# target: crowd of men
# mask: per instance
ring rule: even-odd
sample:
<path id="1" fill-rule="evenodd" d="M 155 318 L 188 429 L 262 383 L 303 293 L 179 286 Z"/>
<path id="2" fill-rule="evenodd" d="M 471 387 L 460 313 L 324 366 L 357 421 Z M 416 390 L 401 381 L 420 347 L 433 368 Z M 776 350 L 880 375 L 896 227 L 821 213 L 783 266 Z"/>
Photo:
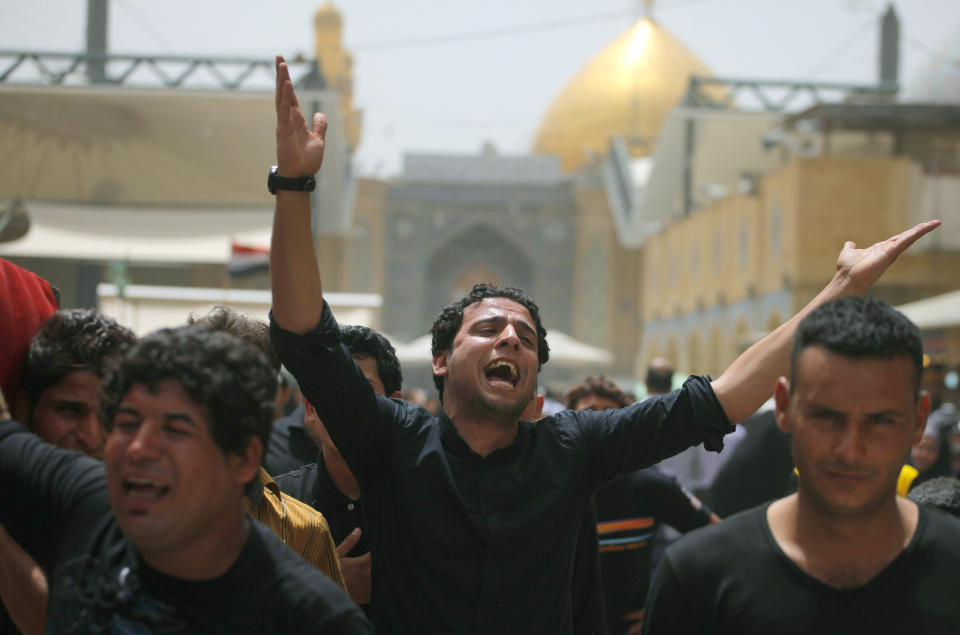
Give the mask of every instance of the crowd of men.
<path id="1" fill-rule="evenodd" d="M 949 599 L 949 576 L 960 567 L 960 520 L 939 510 L 957 499 L 956 491 L 931 478 L 922 505 L 898 495 L 906 463 L 926 432 L 931 398 L 920 389 L 922 348 L 919 332 L 904 316 L 877 300 L 862 297 L 902 251 L 939 224 L 931 220 L 866 249 L 845 244 L 834 277 L 804 310 L 741 355 L 718 379 L 691 375 L 676 391 L 663 383 L 667 364 L 658 359 L 648 376 L 651 396 L 638 402 L 605 377 L 591 377 L 568 391 L 566 409 L 542 417 L 537 375 L 551 355 L 538 305 L 518 289 L 478 283 L 465 297 L 441 309 L 431 329 L 434 380 L 441 407 L 435 411 L 401 399 L 402 372 L 391 343 L 370 328 L 339 325 L 325 300 L 311 232 L 310 183 L 322 164 L 326 121 L 319 113 L 307 124 L 282 57 L 277 60 L 277 164 L 268 181 L 276 197 L 270 273 L 273 302 L 269 326 L 223 307 L 142 337 L 92 310 L 56 311 L 56 295 L 45 280 L 0 260 L 0 325 L 9 344 L 0 355 L 0 591 L 10 632 L 227 633 L 417 633 L 960 632 L 960 606 Z M 746 421 L 773 394 L 772 424 L 791 439 L 795 491 L 723 520 L 657 463 L 694 446 L 718 453 L 737 422 Z M 303 405 L 275 423 L 281 361 L 303 394 Z M 651 584 L 654 533 L 662 523 L 688 533 L 663 554 Z"/>

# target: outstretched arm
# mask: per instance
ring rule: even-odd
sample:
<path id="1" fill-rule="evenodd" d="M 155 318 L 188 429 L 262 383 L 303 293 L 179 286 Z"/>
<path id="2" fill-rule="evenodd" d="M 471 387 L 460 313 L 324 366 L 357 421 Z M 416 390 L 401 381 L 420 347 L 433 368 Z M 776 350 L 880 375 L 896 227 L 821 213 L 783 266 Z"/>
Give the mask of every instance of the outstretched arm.
<path id="1" fill-rule="evenodd" d="M 277 194 L 270 254 L 270 268 L 273 317 L 279 326 L 296 333 L 305 333 L 317 326 L 322 310 L 322 292 L 320 275 L 315 254 L 311 226 L 310 193 L 278 190 Z M 276 57 L 277 166 L 279 175 L 287 177 L 312 176 L 321 168 L 324 151 L 324 141 L 327 123 L 323 113 L 314 113 L 312 129 L 308 126 L 295 94 L 287 65 L 281 56 Z"/>
<path id="2" fill-rule="evenodd" d="M 854 242 L 847 241 L 838 257 L 836 273 L 823 290 L 795 316 L 741 354 L 712 385 L 717 396 L 730 421 L 737 422 L 746 419 L 769 397 L 778 378 L 788 374 L 790 354 L 794 333 L 799 322 L 809 313 L 822 304 L 840 297 L 863 294 L 874 284 L 893 261 L 916 240 L 940 225 L 939 219 L 919 224 L 895 236 L 864 249 L 858 249 Z"/>

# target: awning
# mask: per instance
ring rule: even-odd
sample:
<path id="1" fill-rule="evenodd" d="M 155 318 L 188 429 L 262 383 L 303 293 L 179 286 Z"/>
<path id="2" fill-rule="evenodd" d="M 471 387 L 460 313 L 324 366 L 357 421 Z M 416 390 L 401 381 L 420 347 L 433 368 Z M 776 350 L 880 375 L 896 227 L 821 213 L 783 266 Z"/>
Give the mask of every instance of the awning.
<path id="1" fill-rule="evenodd" d="M 271 205 L 271 199 L 265 187 L 267 171 L 275 156 L 275 117 L 272 91 L 212 91 L 111 86 L 49 86 L 0 84 L 0 146 L 3 150 L 4 169 L 0 171 L 0 198 L 122 205 L 216 206 Z"/>
<path id="2" fill-rule="evenodd" d="M 273 210 L 266 206 L 255 210 L 174 209 L 106 207 L 28 201 L 23 204 L 30 219 L 30 229 L 24 237 L 14 241 L 0 244 L 0 256 L 38 257 L 104 261 L 120 260 L 135 263 L 199 264 L 208 263 L 225 264 L 230 260 L 232 243 L 238 243 L 253 247 L 269 247 Z"/>
<path id="3" fill-rule="evenodd" d="M 960 290 L 895 307 L 904 314 L 922 330 L 954 327 L 960 325 Z"/>

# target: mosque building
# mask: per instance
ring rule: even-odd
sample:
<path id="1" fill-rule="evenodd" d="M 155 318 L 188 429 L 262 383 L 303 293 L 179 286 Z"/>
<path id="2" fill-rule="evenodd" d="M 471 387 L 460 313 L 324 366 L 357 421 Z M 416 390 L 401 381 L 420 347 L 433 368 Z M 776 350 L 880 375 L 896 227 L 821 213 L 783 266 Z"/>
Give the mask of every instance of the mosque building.
<path id="1" fill-rule="evenodd" d="M 300 80 L 301 101 L 330 115 L 331 146 L 314 210 L 314 229 L 326 293 L 339 298 L 348 319 L 380 328 L 399 344 L 409 385 L 430 386 L 429 356 L 402 343 L 425 347 L 425 332 L 441 307 L 482 280 L 521 287 L 541 305 L 550 337 L 565 343 L 542 376 L 545 385 L 563 390 L 590 372 L 604 372 L 628 383 L 656 356 L 667 356 L 679 370 L 718 375 L 741 350 L 791 316 L 830 278 L 842 240 L 855 235 L 864 245 L 927 218 L 942 217 L 944 226 L 899 259 L 874 292 L 898 305 L 957 289 L 960 260 L 960 124 L 956 77 L 933 69 L 898 93 L 898 24 L 891 10 L 883 19 L 877 84 L 840 86 L 714 78 L 708 66 L 648 13 L 583 65 L 545 111 L 529 155 L 503 154 L 489 143 L 476 154 L 406 154 L 400 176 L 389 180 L 354 177 L 351 158 L 362 137 L 362 114 L 353 100 L 353 59 L 342 43 L 342 16 L 327 2 L 314 15 L 316 66 Z M 79 281 L 65 305 L 83 305 L 107 282 L 193 287 L 244 287 L 267 307 L 267 275 L 230 278 L 226 254 L 204 260 L 212 247 L 197 240 L 160 254 L 157 238 L 174 231 L 186 211 L 200 233 L 225 243 L 223 218 L 246 219 L 240 239 L 265 246 L 269 236 L 270 196 L 244 175 L 218 182 L 202 176 L 213 149 L 231 148 L 227 166 L 232 176 L 263 172 L 250 162 L 271 154 L 271 134 L 269 93 L 242 91 L 225 94 L 143 94 L 120 87 L 0 87 L 0 141 L 22 150 L 22 164 L 0 176 L 0 199 L 25 202 L 35 225 L 26 238 L 0 243 L 0 254 L 48 277 Z M 955 321 L 926 332 L 927 348 L 950 365 L 960 364 L 960 332 Z M 104 127 L 90 114 L 104 112 L 123 123 L 107 141 L 84 137 Z M 66 131 L 39 126 L 39 121 L 60 121 L 62 111 L 73 113 Z M 239 148 L 229 130 L 251 130 Z M 111 165 L 110 179 L 93 172 L 99 162 Z M 135 177 L 145 166 L 158 175 L 149 181 Z M 43 143 L 57 144 L 68 152 L 44 153 Z M 118 283 L 114 299 L 128 306 Z"/>
<path id="2" fill-rule="evenodd" d="M 877 86 L 847 87 L 830 102 L 819 99 L 794 112 L 785 109 L 743 106 L 733 82 L 692 86 L 691 77 L 710 78 L 711 70 L 653 18 L 645 16 L 592 58 L 560 91 L 542 118 L 530 156 L 504 156 L 488 145 L 477 156 L 407 154 L 400 177 L 387 183 L 360 180 L 350 274 L 343 279 L 352 289 L 383 294 L 382 327 L 405 340 L 421 335 L 440 307 L 479 280 L 521 286 L 543 306 L 547 327 L 613 353 L 603 371 L 622 378 L 639 377 L 650 358 L 665 355 L 680 369 L 717 375 L 747 346 L 794 314 L 828 281 L 843 240 L 852 235 L 869 244 L 924 218 L 957 216 L 960 127 L 956 105 L 895 101 L 896 76 L 879 79 Z M 953 289 L 960 260 L 960 232 L 946 226 L 900 259 L 874 292 L 896 305 Z M 584 369 L 543 375 L 546 384 L 564 385 Z M 886 47 L 896 49 L 896 17 Z"/>

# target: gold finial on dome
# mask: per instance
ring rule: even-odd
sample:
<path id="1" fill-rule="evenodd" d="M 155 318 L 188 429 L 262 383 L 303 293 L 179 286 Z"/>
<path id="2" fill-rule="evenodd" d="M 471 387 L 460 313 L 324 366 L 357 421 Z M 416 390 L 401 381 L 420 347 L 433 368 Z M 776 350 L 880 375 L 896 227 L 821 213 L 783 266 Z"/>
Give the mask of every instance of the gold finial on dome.
<path id="1" fill-rule="evenodd" d="M 558 94 L 542 119 L 534 144 L 534 152 L 559 156 L 564 169 L 571 172 L 582 166 L 590 155 L 603 155 L 607 150 L 610 138 L 619 135 L 649 140 L 657 136 L 665 118 L 684 94 L 691 74 L 709 75 L 709 69 L 678 40 L 650 18 L 642 18 L 594 57 Z M 648 13 L 653 2 L 646 3 Z"/>
<path id="2" fill-rule="evenodd" d="M 314 19 L 315 26 L 319 28 L 325 26 L 335 26 L 339 29 L 342 24 L 342 18 L 338 10 L 334 7 L 332 3 L 328 1 L 317 10 Z"/>
<path id="3" fill-rule="evenodd" d="M 342 18 L 340 12 L 328 1 L 316 11 L 314 19 L 315 33 L 315 52 L 317 61 L 321 71 L 330 88 L 336 90 L 340 94 L 341 109 L 344 119 L 343 125 L 348 144 L 355 149 L 359 143 L 361 131 L 361 113 L 354 108 L 352 97 L 353 89 L 353 60 L 349 52 L 342 47 Z"/>

